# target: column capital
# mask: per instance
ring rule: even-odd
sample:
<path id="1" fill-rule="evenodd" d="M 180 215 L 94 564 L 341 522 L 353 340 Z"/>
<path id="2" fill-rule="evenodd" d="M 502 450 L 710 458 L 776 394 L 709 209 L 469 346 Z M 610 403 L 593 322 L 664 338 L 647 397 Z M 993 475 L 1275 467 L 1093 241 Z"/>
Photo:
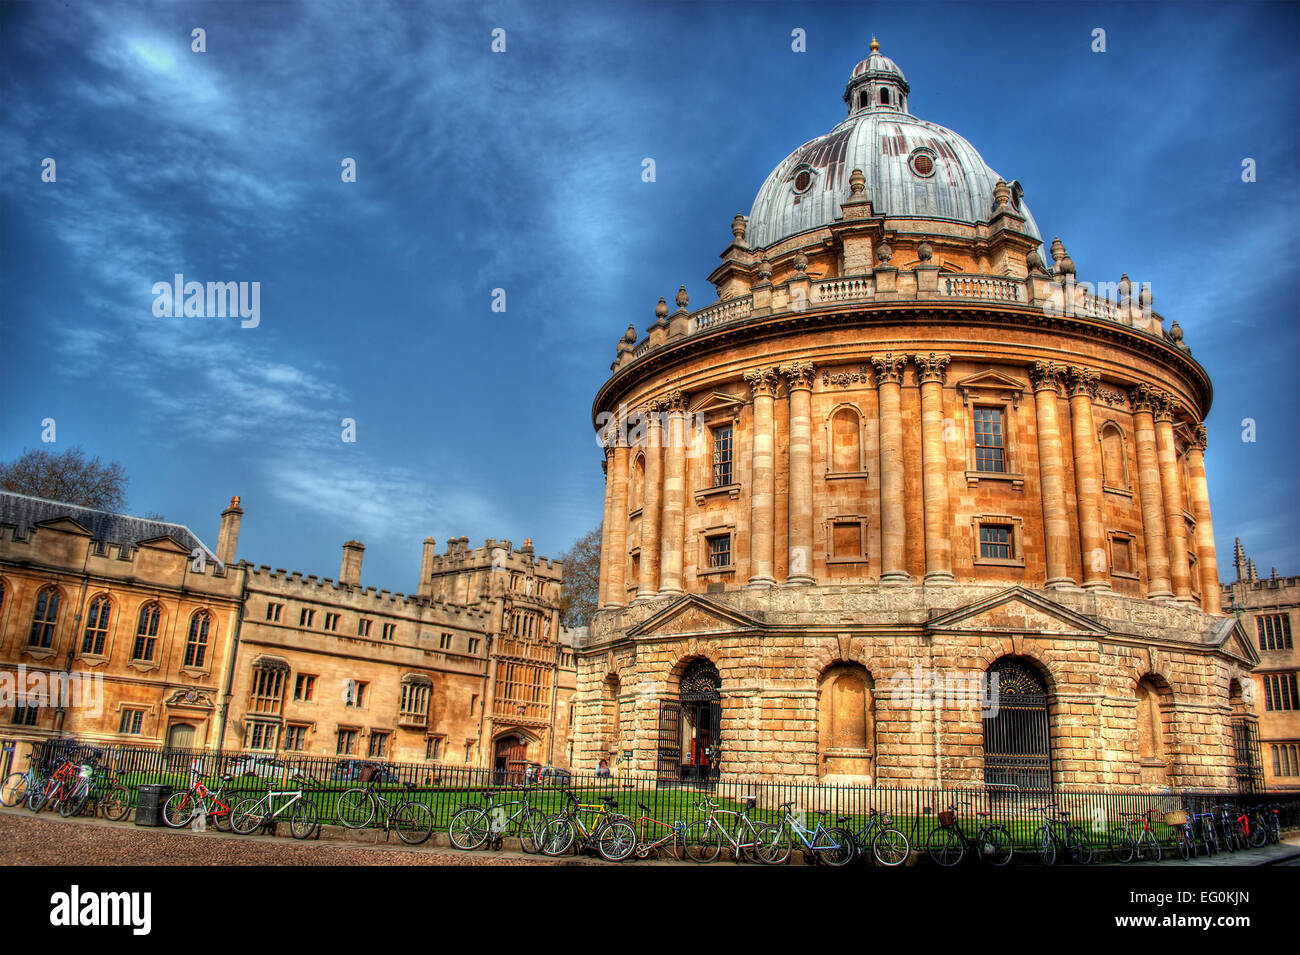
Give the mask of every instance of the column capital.
<path id="1" fill-rule="evenodd" d="M 946 375 L 946 369 L 950 361 L 950 355 L 931 352 L 927 355 L 918 354 L 912 357 L 918 369 L 918 378 L 921 383 L 936 381 L 940 384 L 944 384 Z"/>
<path id="2" fill-rule="evenodd" d="M 815 374 L 815 364 L 810 361 L 797 361 L 779 365 L 779 373 L 787 379 L 790 390 L 798 389 L 811 390 Z"/>
<path id="3" fill-rule="evenodd" d="M 775 369 L 770 367 L 747 371 L 743 374 L 743 378 L 750 388 L 752 398 L 763 396 L 774 397 L 778 386 L 778 377 Z"/>
<path id="4" fill-rule="evenodd" d="M 1155 412 L 1155 421 L 1160 422 L 1173 422 L 1181 409 L 1181 403 L 1169 393 L 1161 391 L 1160 400 Z"/>
<path id="5" fill-rule="evenodd" d="M 1197 450 L 1203 452 L 1207 449 L 1208 439 L 1207 430 L 1204 424 L 1197 424 L 1193 430 L 1193 435 L 1192 446 Z"/>
<path id="6" fill-rule="evenodd" d="M 1060 394 L 1060 380 L 1064 372 L 1064 368 L 1056 363 L 1048 361 L 1035 361 L 1029 370 L 1029 376 L 1034 392 L 1049 390 L 1056 394 Z"/>
<path id="7" fill-rule="evenodd" d="M 1071 365 L 1066 368 L 1064 374 L 1064 380 L 1069 397 L 1087 396 L 1091 399 L 1095 398 L 1099 381 L 1098 371 L 1080 366 Z"/>
<path id="8" fill-rule="evenodd" d="M 658 397 L 649 399 L 639 406 L 637 411 L 646 417 L 649 425 L 654 426 L 658 424 L 657 416 L 661 412 L 667 409 L 668 405 L 666 399 Z"/>
<path id="9" fill-rule="evenodd" d="M 903 372 L 906 361 L 906 355 L 895 355 L 891 352 L 883 355 L 870 356 L 869 360 L 876 373 L 876 387 L 886 383 L 894 383 L 901 384 Z"/>
<path id="10" fill-rule="evenodd" d="M 1129 395 L 1132 411 L 1136 413 L 1146 413 L 1154 415 L 1160 407 L 1162 392 L 1150 385 L 1142 383 L 1129 388 Z"/>
<path id="11" fill-rule="evenodd" d="M 686 394 L 679 389 L 669 389 L 662 400 L 663 408 L 671 413 L 678 413 L 686 411 Z"/>

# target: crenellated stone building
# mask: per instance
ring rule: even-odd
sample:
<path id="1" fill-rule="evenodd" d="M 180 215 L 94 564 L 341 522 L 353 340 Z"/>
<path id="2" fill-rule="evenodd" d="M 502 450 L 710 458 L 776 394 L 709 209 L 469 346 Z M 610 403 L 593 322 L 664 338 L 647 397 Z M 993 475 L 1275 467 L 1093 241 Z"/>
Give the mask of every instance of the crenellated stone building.
<path id="1" fill-rule="evenodd" d="M 1152 310 L 1152 292 L 1123 277 L 1108 290 L 1083 283 L 1059 238 L 1047 250 L 1018 183 L 1000 178 L 961 136 L 908 112 L 909 83 L 874 43 L 845 88 L 846 120 L 791 153 L 766 179 L 710 277 L 718 300 L 693 312 L 683 286 L 673 312 L 662 298 L 644 340 L 629 326 L 592 410 L 606 449 L 600 609 L 578 651 L 577 765 L 621 755 L 624 766 L 689 779 L 714 774 L 907 784 L 1233 786 L 1237 774 L 1233 700 L 1259 658 L 1238 622 L 1222 615 L 1203 453 L 1212 387 L 1177 326 Z"/>
<path id="2" fill-rule="evenodd" d="M 1252 697 L 1242 701 L 1243 708 L 1257 713 L 1257 722 L 1243 723 L 1242 732 L 1257 737 L 1261 758 L 1259 780 L 1268 790 L 1300 790 L 1300 655 L 1297 651 L 1293 634 L 1300 625 L 1300 576 L 1280 577 L 1274 567 L 1269 577 L 1260 578 L 1237 538 L 1234 548 L 1235 581 L 1223 585 L 1222 604 L 1226 610 L 1235 614 L 1255 642 L 1260 661 L 1253 674 Z"/>
<path id="3" fill-rule="evenodd" d="M 452 540 L 443 556 L 427 538 L 415 596 L 361 585 L 363 544 L 346 542 L 338 581 L 235 560 L 243 510 L 237 497 L 223 512 L 215 553 L 184 527 L 0 493 L 0 669 L 103 675 L 103 713 L 93 714 L 80 705 L 0 708 L 0 736 L 31 740 L 64 734 L 102 741 L 310 756 L 340 756 L 487 768 L 518 774 L 529 761 L 567 767 L 574 674 L 571 633 L 558 625 L 563 566 L 503 539 L 473 550 L 465 537 Z"/>

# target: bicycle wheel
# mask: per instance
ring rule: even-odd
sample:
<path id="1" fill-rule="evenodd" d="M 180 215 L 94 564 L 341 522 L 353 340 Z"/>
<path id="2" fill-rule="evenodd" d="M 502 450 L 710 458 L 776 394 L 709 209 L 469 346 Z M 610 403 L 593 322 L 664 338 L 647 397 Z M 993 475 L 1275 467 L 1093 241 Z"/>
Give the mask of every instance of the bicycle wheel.
<path id="1" fill-rule="evenodd" d="M 1048 826 L 1041 826 L 1036 832 L 1034 838 L 1034 844 L 1039 858 L 1042 864 L 1050 866 L 1055 864 L 1057 855 L 1055 839 Z"/>
<path id="2" fill-rule="evenodd" d="M 534 854 L 541 852 L 541 845 L 544 838 L 547 819 L 546 815 L 539 810 L 529 809 L 522 817 L 519 824 L 519 838 L 522 851 L 528 854 Z"/>
<path id="3" fill-rule="evenodd" d="M 345 828 L 360 829 L 369 825 L 375 813 L 375 800 L 369 790 L 359 787 L 348 790 L 341 794 L 336 803 L 336 815 L 339 821 Z"/>
<path id="4" fill-rule="evenodd" d="M 1257 814 L 1255 818 L 1250 836 L 1250 843 L 1252 847 L 1257 848 L 1262 847 L 1268 840 L 1269 836 L 1268 827 L 1262 814 Z"/>
<path id="5" fill-rule="evenodd" d="M 1086 831 L 1080 827 L 1067 827 L 1067 844 L 1072 859 L 1076 864 L 1087 865 L 1091 863 L 1093 858 L 1093 850 L 1090 839 Z"/>
<path id="6" fill-rule="evenodd" d="M 720 856 L 722 836 L 711 820 L 696 820 L 687 827 L 683 838 L 687 859 L 694 862 L 705 864 L 715 861 Z"/>
<path id="7" fill-rule="evenodd" d="M 318 823 L 318 816 L 315 806 L 308 799 L 297 799 L 289 808 L 285 814 L 289 825 L 291 836 L 296 839 L 303 840 L 311 836 L 316 830 Z"/>
<path id="8" fill-rule="evenodd" d="M 424 803 L 417 801 L 407 801 L 399 804 L 394 810 L 391 821 L 401 840 L 409 845 L 422 844 L 431 837 L 433 826 L 433 814 Z"/>
<path id="9" fill-rule="evenodd" d="M 954 828 L 940 826 L 931 831 L 927 837 L 926 846 L 927 852 L 931 859 L 941 866 L 950 867 L 957 865 L 965 855 L 965 848 L 961 838 Z"/>
<path id="10" fill-rule="evenodd" d="M 910 853 L 910 845 L 906 836 L 902 831 L 891 828 L 885 828 L 876 833 L 871 844 L 871 853 L 877 864 L 885 866 L 897 866 L 905 863 Z"/>
<path id="11" fill-rule="evenodd" d="M 1207 856 L 1213 856 L 1219 851 L 1219 847 L 1216 834 L 1212 826 L 1205 826 L 1203 832 L 1204 840 L 1207 853 Z"/>
<path id="12" fill-rule="evenodd" d="M 99 802 L 98 807 L 106 819 L 113 821 L 120 821 L 126 818 L 131 810 L 131 800 L 129 791 L 125 786 L 118 785 L 111 788 L 108 792 Z"/>
<path id="13" fill-rule="evenodd" d="M 1177 834 L 1178 848 L 1180 854 L 1184 860 L 1194 857 L 1197 853 L 1196 843 L 1193 835 L 1187 826 L 1179 827 Z"/>
<path id="14" fill-rule="evenodd" d="M 1159 862 L 1163 856 L 1160 843 L 1152 831 L 1148 828 L 1137 840 L 1138 857 L 1141 858 L 1145 855 L 1155 862 Z"/>
<path id="15" fill-rule="evenodd" d="M 830 848 L 824 849 L 818 853 L 825 864 L 836 867 L 845 865 L 855 857 L 855 845 L 851 831 L 839 827 L 826 830 L 825 836 Z"/>
<path id="16" fill-rule="evenodd" d="M 89 788 L 79 788 L 76 792 L 62 802 L 59 808 L 60 815 L 64 818 L 68 818 L 80 815 L 83 811 L 90 795 Z"/>
<path id="17" fill-rule="evenodd" d="M 1265 829 L 1266 837 L 1266 841 L 1271 844 L 1276 844 L 1280 842 L 1280 822 L 1277 813 L 1270 812 Z"/>
<path id="18" fill-rule="evenodd" d="M 448 832 L 451 843 L 456 848 L 469 851 L 480 848 L 487 840 L 489 832 L 488 816 L 480 809 L 472 806 L 468 806 L 455 813 L 448 824 Z"/>
<path id="19" fill-rule="evenodd" d="M 213 798 L 209 806 L 207 814 L 216 830 L 224 832 L 231 831 L 231 820 L 233 813 L 233 797 L 224 794 Z"/>
<path id="20" fill-rule="evenodd" d="M 256 831 L 263 824 L 262 799 L 257 797 L 248 797 L 237 803 L 231 811 L 231 827 L 236 834 L 247 835 Z"/>
<path id="21" fill-rule="evenodd" d="M 568 817 L 562 813 L 548 818 L 544 827 L 542 839 L 539 846 L 543 854 L 554 857 L 565 854 L 570 848 L 575 838 L 574 828 Z"/>
<path id="22" fill-rule="evenodd" d="M 601 856 L 608 861 L 615 862 L 622 861 L 632 854 L 637 842 L 635 829 L 627 821 L 621 819 L 610 822 L 603 827 L 597 838 L 597 848 Z"/>
<path id="23" fill-rule="evenodd" d="M 14 807 L 19 805 L 27 799 L 29 784 L 28 774 L 24 772 L 16 772 L 9 775 L 0 786 L 0 803 L 7 807 Z"/>
<path id="24" fill-rule="evenodd" d="M 1011 862 L 1014 854 L 1014 845 L 1009 831 L 1001 825 L 992 825 L 984 828 L 979 834 L 979 860 L 996 867 L 1002 867 Z"/>
<path id="25" fill-rule="evenodd" d="M 162 816 L 165 824 L 173 828 L 180 828 L 189 824 L 197 815 L 199 808 L 198 802 L 190 791 L 179 791 L 168 797 L 164 804 Z"/>
<path id="26" fill-rule="evenodd" d="M 28 798 L 28 808 L 34 813 L 39 814 L 51 800 L 58 787 L 47 785 L 30 792 Z"/>
<path id="27" fill-rule="evenodd" d="M 1116 862 L 1128 864 L 1132 862 L 1137 855 L 1138 849 L 1137 842 L 1127 828 L 1112 830 L 1109 839 L 1109 843 L 1112 854 Z"/>
<path id="28" fill-rule="evenodd" d="M 1223 848 L 1230 853 L 1236 853 L 1237 845 L 1235 833 L 1232 827 L 1226 827 L 1223 835 L 1222 842 Z"/>

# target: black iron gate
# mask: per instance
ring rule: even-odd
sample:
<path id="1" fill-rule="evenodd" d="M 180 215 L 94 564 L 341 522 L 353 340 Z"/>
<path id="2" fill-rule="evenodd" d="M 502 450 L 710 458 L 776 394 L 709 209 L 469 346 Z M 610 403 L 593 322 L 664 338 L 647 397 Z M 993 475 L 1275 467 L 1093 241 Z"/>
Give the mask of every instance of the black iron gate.
<path id="1" fill-rule="evenodd" d="M 706 659 L 692 661 L 682 674 L 679 697 L 661 701 L 659 719 L 658 766 L 661 778 L 675 778 L 699 782 L 709 782 L 717 779 L 721 754 L 720 737 L 721 718 L 720 677 L 714 665 Z"/>
<path id="2" fill-rule="evenodd" d="M 1031 665 L 1017 658 L 1005 658 L 994 663 L 989 669 L 990 683 L 996 675 L 996 686 L 990 686 L 989 700 L 996 703 L 996 712 L 983 718 L 984 775 L 986 786 L 1044 792 L 1051 789 L 1050 740 L 1046 687 Z"/>
<path id="3" fill-rule="evenodd" d="M 658 773 L 661 778 L 676 778 L 680 772 L 681 762 L 681 706 L 678 700 L 663 700 L 660 705 L 658 743 Z"/>
<path id="4" fill-rule="evenodd" d="M 1261 748 L 1256 720 L 1244 718 L 1234 718 L 1232 724 L 1235 759 L 1235 771 L 1239 793 L 1257 793 L 1263 791 L 1264 785 Z"/>

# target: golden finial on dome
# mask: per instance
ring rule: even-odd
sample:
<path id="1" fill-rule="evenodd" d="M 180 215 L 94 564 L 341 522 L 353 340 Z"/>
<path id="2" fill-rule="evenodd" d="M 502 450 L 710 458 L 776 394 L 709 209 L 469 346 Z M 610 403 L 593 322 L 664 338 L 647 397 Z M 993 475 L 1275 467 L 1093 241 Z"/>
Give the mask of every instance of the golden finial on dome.
<path id="1" fill-rule="evenodd" d="M 879 50 L 879 44 L 874 34 L 870 45 L 870 49 L 871 53 L 877 53 Z"/>

